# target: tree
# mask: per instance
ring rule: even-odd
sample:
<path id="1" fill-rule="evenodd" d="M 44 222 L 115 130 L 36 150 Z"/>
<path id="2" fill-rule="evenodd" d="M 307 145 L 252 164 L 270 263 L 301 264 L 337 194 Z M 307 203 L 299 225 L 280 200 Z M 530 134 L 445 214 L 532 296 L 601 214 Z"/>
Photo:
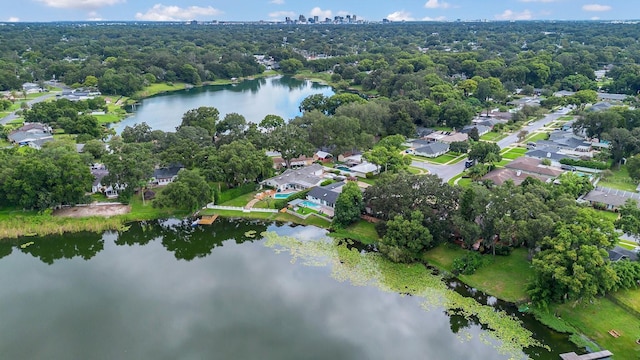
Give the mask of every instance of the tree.
<path id="1" fill-rule="evenodd" d="M 527 136 L 529 132 L 526 130 L 522 130 L 517 134 L 518 142 L 522 142 Z"/>
<path id="2" fill-rule="evenodd" d="M 490 142 L 475 142 L 471 147 L 468 158 L 471 160 L 475 160 L 481 163 L 497 162 L 501 161 L 500 148 L 496 143 Z"/>
<path id="3" fill-rule="evenodd" d="M 100 160 L 102 156 L 107 153 L 105 143 L 99 140 L 91 140 L 86 142 L 82 150 L 84 153 L 88 153 L 92 156 L 93 160 Z"/>
<path id="4" fill-rule="evenodd" d="M 633 133 L 625 128 L 613 128 L 602 134 L 602 138 L 610 142 L 609 150 L 614 164 L 621 164 L 622 159 L 632 154 L 637 153 L 637 151 L 640 146 L 640 139 L 636 138 Z"/>
<path id="5" fill-rule="evenodd" d="M 275 129 L 281 127 L 285 125 L 285 120 L 281 117 L 277 115 L 268 114 L 270 115 L 266 115 L 264 119 L 260 122 L 259 127 L 263 129 L 267 132 L 271 132 Z"/>
<path id="6" fill-rule="evenodd" d="M 630 177 L 636 180 L 640 180 L 640 155 L 635 155 L 627 160 L 626 166 Z"/>
<path id="7" fill-rule="evenodd" d="M 212 149 L 207 157 L 207 160 L 203 166 L 208 178 L 211 180 L 226 182 L 229 186 L 238 186 L 246 183 L 257 182 L 270 176 L 273 171 L 273 163 L 271 159 L 266 156 L 265 152 L 257 148 L 247 140 L 237 140 L 228 144 L 222 145 L 214 154 Z"/>
<path id="8" fill-rule="evenodd" d="M 470 146 L 468 141 L 460 141 L 458 142 L 452 142 L 450 145 L 450 151 L 462 154 L 466 154 L 468 151 Z"/>
<path id="9" fill-rule="evenodd" d="M 340 94 L 335 94 L 330 97 L 326 100 L 326 105 L 325 109 L 327 114 L 334 115 L 336 111 L 340 106 L 351 103 L 359 103 L 361 104 L 366 103 L 366 100 L 356 94 L 348 93 L 338 93 Z"/>
<path id="10" fill-rule="evenodd" d="M 215 136 L 217 123 L 219 120 L 219 111 L 214 107 L 198 107 L 200 108 L 189 110 L 183 115 L 181 125 L 177 128 L 186 126 L 199 127 L 206 129 L 211 137 Z"/>
<path id="11" fill-rule="evenodd" d="M 479 132 L 477 127 L 474 127 L 470 130 L 469 135 L 469 139 L 470 139 L 477 142 L 480 141 L 480 137 Z"/>
<path id="12" fill-rule="evenodd" d="M 127 126 L 124 129 L 121 134 L 122 140 L 129 143 L 135 142 L 139 143 L 146 142 L 150 141 L 151 127 L 145 122 L 138 124 L 134 124 L 133 127 Z"/>
<path id="13" fill-rule="evenodd" d="M 599 112 L 590 112 L 580 118 L 575 122 L 573 127 L 575 133 L 579 133 L 584 130 L 588 137 L 593 137 L 600 138 L 602 134 L 610 131 L 611 129 L 619 127 L 619 124 L 623 124 L 624 118 L 618 112 L 612 111 L 603 111 Z"/>
<path id="14" fill-rule="evenodd" d="M 364 208 L 363 197 L 362 192 L 356 182 L 347 182 L 344 186 L 336 201 L 333 223 L 337 228 L 344 228 L 359 220 Z"/>
<path id="15" fill-rule="evenodd" d="M 628 199 L 624 205 L 619 208 L 620 217 L 616 220 L 615 224 L 616 228 L 620 229 L 625 233 L 633 236 L 640 239 L 640 209 L 638 206 L 638 202 L 632 199 Z"/>
<path id="16" fill-rule="evenodd" d="M 309 156 L 313 153 L 314 149 L 309 142 L 308 137 L 308 132 L 300 127 L 293 124 L 288 124 L 277 128 L 269 134 L 267 142 L 270 148 L 280 153 L 288 168 L 290 168 L 292 159 L 305 155 Z"/>
<path id="17" fill-rule="evenodd" d="M 441 119 L 445 122 L 447 126 L 460 130 L 465 126 L 471 123 L 471 121 L 476 114 L 474 109 L 467 103 L 463 101 L 455 100 L 449 100 L 441 105 Z"/>
<path id="18" fill-rule="evenodd" d="M 581 299 L 589 299 L 599 295 L 604 295 L 616 285 L 617 275 L 611 267 L 606 250 L 611 248 L 617 240 L 617 235 L 611 221 L 604 220 L 596 215 L 594 210 L 586 208 L 579 210 L 577 217 L 570 222 L 562 223 L 557 226 L 553 236 L 548 236 L 541 240 L 539 244 L 541 251 L 535 255 L 532 263 L 533 271 L 533 280 L 528 287 L 528 292 L 532 300 L 536 303 L 562 302 Z"/>
<path id="19" fill-rule="evenodd" d="M 193 170 L 182 169 L 178 174 L 176 180 L 166 186 L 153 202 L 153 206 L 162 208 L 165 207 L 194 211 L 200 208 L 212 199 L 212 192 L 210 187 L 204 178 L 197 171 Z"/>
<path id="20" fill-rule="evenodd" d="M 294 74 L 300 70 L 302 70 L 304 67 L 303 63 L 299 60 L 294 58 L 290 58 L 292 59 L 288 59 L 280 61 L 279 64 L 282 71 L 286 74 Z"/>
<path id="21" fill-rule="evenodd" d="M 154 164 L 153 158 L 150 149 L 150 144 L 144 143 L 123 143 L 117 140 L 111 140 L 110 145 L 111 153 L 103 156 L 103 162 L 109 171 L 109 175 L 104 178 L 105 183 L 120 189 L 119 194 L 119 199 L 124 202 L 128 202 L 134 192 L 137 185 L 144 181 L 148 181 L 153 172 Z"/>
<path id="22" fill-rule="evenodd" d="M 409 218 L 405 219 L 403 215 L 398 215 L 386 223 L 386 231 L 379 244 L 379 251 L 394 262 L 408 263 L 413 261 L 420 256 L 418 255 L 423 251 L 431 247 L 433 238 L 428 228 L 423 225 L 424 217 L 421 211 L 417 210 L 411 213 Z"/>
<path id="23" fill-rule="evenodd" d="M 379 167 L 383 167 L 383 171 L 385 172 L 389 170 L 396 171 L 406 168 L 411 162 L 410 157 L 404 156 L 399 148 L 391 145 L 379 144 L 364 154 L 363 157 Z"/>
<path id="24" fill-rule="evenodd" d="M 308 96 L 300 102 L 299 110 L 304 113 L 309 112 L 316 110 L 325 113 L 326 111 L 326 104 L 328 99 L 322 94 L 314 94 Z"/>

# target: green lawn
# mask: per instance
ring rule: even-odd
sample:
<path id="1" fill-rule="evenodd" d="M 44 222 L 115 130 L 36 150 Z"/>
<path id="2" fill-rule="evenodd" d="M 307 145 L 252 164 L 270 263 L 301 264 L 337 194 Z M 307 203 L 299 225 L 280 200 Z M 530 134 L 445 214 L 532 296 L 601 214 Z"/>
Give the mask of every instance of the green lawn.
<path id="1" fill-rule="evenodd" d="M 235 198 L 220 204 L 218 205 L 226 206 L 243 207 L 254 198 L 258 191 L 253 191 L 255 192 L 248 193 Z"/>
<path id="2" fill-rule="evenodd" d="M 494 165 L 496 165 L 496 167 L 504 167 L 512 161 L 511 159 L 504 159 Z"/>
<path id="3" fill-rule="evenodd" d="M 599 186 L 607 187 L 626 191 L 635 192 L 638 185 L 638 183 L 629 177 L 627 170 L 625 165 L 621 165 L 619 170 L 612 170 L 613 175 L 605 179 L 601 179 L 598 183 Z"/>
<path id="4" fill-rule="evenodd" d="M 119 121 L 124 117 L 114 113 L 108 113 L 104 115 L 94 115 L 98 120 L 100 124 L 103 124 L 114 123 Z"/>
<path id="5" fill-rule="evenodd" d="M 458 181 L 457 185 L 461 187 L 465 187 L 465 188 L 470 186 L 473 182 L 474 181 L 470 178 L 462 178 Z"/>
<path id="6" fill-rule="evenodd" d="M 632 309 L 640 313 L 640 288 L 638 289 L 633 289 L 629 290 L 619 291 L 611 295 L 615 300 L 620 302 Z"/>
<path id="7" fill-rule="evenodd" d="M 556 306 L 554 310 L 563 320 L 576 328 L 598 344 L 599 346 L 612 352 L 616 359 L 640 359 L 640 346 L 634 342 L 640 337 L 640 321 L 627 311 L 607 298 L 600 298 L 589 302 L 577 304 L 571 303 Z M 620 337 L 615 338 L 608 333 L 611 329 L 620 333 Z"/>
<path id="8" fill-rule="evenodd" d="M 549 134 L 544 132 L 540 132 L 538 133 L 534 133 L 525 139 L 524 142 L 535 142 L 541 140 L 547 140 L 549 136 Z"/>
<path id="9" fill-rule="evenodd" d="M 508 159 L 513 160 L 518 158 L 524 156 L 528 149 L 524 148 L 512 148 L 501 154 L 504 159 Z"/>
<path id="10" fill-rule="evenodd" d="M 433 158 L 429 158 L 420 156 L 412 155 L 411 156 L 412 159 L 423 162 L 425 161 L 434 163 L 439 164 L 445 164 L 458 158 L 459 156 L 454 155 L 450 154 L 446 154 Z"/>
<path id="11" fill-rule="evenodd" d="M 157 83 L 146 87 L 142 90 L 136 93 L 133 97 L 140 98 L 148 97 L 162 93 L 179 90 L 185 89 L 185 83 L 175 83 L 171 84 L 163 83 Z"/>
<path id="12" fill-rule="evenodd" d="M 602 210 L 595 210 L 597 215 L 606 220 L 614 221 L 618 219 L 619 214 L 614 212 Z"/>
<path id="13" fill-rule="evenodd" d="M 450 185 L 454 185 L 456 180 L 460 178 L 465 174 L 463 173 L 461 173 L 451 178 L 448 182 Z"/>
<path id="14" fill-rule="evenodd" d="M 560 121 L 564 121 L 564 122 L 573 120 L 575 116 L 565 115 L 560 117 L 556 120 Z"/>
<path id="15" fill-rule="evenodd" d="M 484 141 L 489 141 L 496 142 L 503 139 L 508 136 L 507 135 L 507 134 L 496 132 L 491 131 L 481 136 L 480 139 Z"/>
<path id="16" fill-rule="evenodd" d="M 365 244 L 372 244 L 378 241 L 379 237 L 375 228 L 375 224 L 361 220 L 356 223 L 352 225 L 345 229 L 339 229 L 334 232 L 330 233 L 330 236 L 335 238 L 342 239 L 350 239 L 358 241 Z"/>
<path id="17" fill-rule="evenodd" d="M 530 272 L 530 264 L 527 260 L 527 250 L 521 248 L 514 250 L 512 254 L 508 256 L 500 256 L 484 255 L 488 262 L 472 275 L 460 275 L 459 277 L 465 284 L 478 289 L 486 293 L 507 301 L 516 302 L 527 300 L 527 295 L 525 291 L 527 276 Z M 466 254 L 468 250 L 464 250 L 454 245 L 446 244 L 430 250 L 424 254 L 423 258 L 429 262 L 444 270 L 451 271 L 453 260 Z"/>

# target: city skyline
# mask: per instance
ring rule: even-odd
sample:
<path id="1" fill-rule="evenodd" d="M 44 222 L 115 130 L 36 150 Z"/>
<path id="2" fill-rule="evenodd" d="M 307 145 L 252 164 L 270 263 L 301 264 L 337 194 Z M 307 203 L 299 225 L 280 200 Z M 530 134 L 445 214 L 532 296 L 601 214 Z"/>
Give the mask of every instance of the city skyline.
<path id="1" fill-rule="evenodd" d="M 27 0 L 18 7 L 9 7 L 9 0 L 0 0 L 5 10 L 0 22 L 98 21 L 187 21 L 191 20 L 206 21 L 216 20 L 225 21 L 283 21 L 287 17 L 296 20 L 301 15 L 311 19 L 316 16 L 321 20 L 337 16 L 356 15 L 359 20 L 378 21 L 385 19 L 396 21 L 517 20 L 631 20 L 638 17 L 640 3 L 623 0 L 510 0 L 500 2 L 464 0 L 371 0 L 366 2 L 351 0 L 330 0 L 300 3 L 294 0 L 251 0 L 233 1 L 227 0 L 207 1 L 197 0 L 163 3 L 153 0 Z"/>

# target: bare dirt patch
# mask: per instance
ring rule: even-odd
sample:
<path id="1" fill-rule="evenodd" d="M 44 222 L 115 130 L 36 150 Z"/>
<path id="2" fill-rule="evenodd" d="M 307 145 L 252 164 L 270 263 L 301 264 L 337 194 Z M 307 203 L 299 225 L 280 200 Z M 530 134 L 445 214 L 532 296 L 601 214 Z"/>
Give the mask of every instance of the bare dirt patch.
<path id="1" fill-rule="evenodd" d="M 53 213 L 54 216 L 71 217 L 77 218 L 95 216 L 107 217 L 126 214 L 130 212 L 132 208 L 128 205 L 120 204 L 90 204 L 92 205 L 69 207 L 55 210 Z"/>

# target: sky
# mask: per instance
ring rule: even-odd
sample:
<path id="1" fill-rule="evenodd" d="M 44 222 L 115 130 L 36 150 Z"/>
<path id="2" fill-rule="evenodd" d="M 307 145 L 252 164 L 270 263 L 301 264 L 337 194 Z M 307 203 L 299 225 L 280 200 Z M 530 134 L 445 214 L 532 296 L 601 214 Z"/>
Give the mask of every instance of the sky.
<path id="1" fill-rule="evenodd" d="M 338 15 L 356 14 L 359 19 L 379 21 L 385 18 L 394 21 L 445 21 L 486 19 L 491 20 L 624 20 L 640 18 L 640 1 L 636 0 L 430 0 L 224 0 L 85 0 L 21 0 L 18 6 L 15 0 L 0 0 L 0 22 L 38 22 L 61 21 L 165 21 L 212 20 L 235 21 L 282 20 L 287 16 L 296 19 L 301 14 L 306 17 L 318 15 L 321 19 Z"/>

